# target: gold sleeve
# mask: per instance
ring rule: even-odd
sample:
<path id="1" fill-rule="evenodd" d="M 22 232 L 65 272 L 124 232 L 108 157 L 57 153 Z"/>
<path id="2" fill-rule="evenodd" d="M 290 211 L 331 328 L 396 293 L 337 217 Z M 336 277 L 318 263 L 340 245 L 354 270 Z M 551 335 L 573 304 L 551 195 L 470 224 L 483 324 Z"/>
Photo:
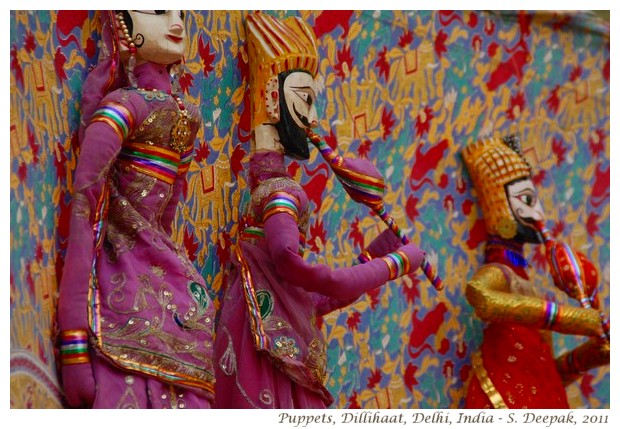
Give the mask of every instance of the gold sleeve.
<path id="1" fill-rule="evenodd" d="M 484 265 L 467 284 L 466 293 L 468 301 L 473 307 L 477 316 L 486 322 L 512 323 L 544 329 L 549 329 L 560 333 L 590 336 L 597 336 L 602 332 L 601 327 L 600 316 L 596 310 L 562 305 L 536 297 L 527 296 L 511 292 L 510 283 L 506 273 L 496 265 Z"/>

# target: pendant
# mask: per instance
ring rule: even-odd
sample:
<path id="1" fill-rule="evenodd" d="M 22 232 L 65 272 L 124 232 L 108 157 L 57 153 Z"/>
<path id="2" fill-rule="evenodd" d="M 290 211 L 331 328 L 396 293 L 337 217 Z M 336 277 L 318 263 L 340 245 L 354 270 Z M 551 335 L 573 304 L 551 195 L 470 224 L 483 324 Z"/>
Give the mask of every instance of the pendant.
<path id="1" fill-rule="evenodd" d="M 173 127 L 171 133 L 171 139 L 170 144 L 171 148 L 180 153 L 184 152 L 188 146 L 189 135 L 191 131 L 188 116 L 187 110 L 183 109 L 180 113 L 180 116 L 177 122 Z"/>

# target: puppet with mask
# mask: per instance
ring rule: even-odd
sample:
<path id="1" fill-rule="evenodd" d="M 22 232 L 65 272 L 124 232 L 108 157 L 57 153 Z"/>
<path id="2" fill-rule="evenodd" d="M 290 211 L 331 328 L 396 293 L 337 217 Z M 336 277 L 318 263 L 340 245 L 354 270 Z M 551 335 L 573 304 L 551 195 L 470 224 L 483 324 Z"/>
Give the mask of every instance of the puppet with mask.
<path id="1" fill-rule="evenodd" d="M 513 135 L 505 139 L 492 138 L 467 146 L 463 151 L 463 159 L 472 180 L 488 233 L 485 250 L 485 263 L 467 283 L 466 295 L 476 314 L 486 324 L 480 349 L 472 354 L 472 375 L 465 402 L 466 408 L 569 408 L 565 385 L 589 369 L 609 364 L 609 342 L 603 341 L 601 323 L 598 311 L 554 302 L 544 297 L 544 289 L 530 281 L 528 273 L 529 265 L 523 254 L 524 243 L 542 244 L 540 232 L 536 225 L 544 224 L 545 216 L 530 176 L 531 168 L 521 154 L 519 142 Z M 551 332 L 592 337 L 589 341 L 559 357 L 554 358 Z M 588 272 L 586 279 L 590 289 L 596 288 L 597 274 L 592 264 L 580 256 Z"/>
<path id="2" fill-rule="evenodd" d="M 81 144 L 75 177 L 70 235 L 60 287 L 58 314 L 60 357 L 63 389 L 69 406 L 103 408 L 209 408 L 213 399 L 214 381 L 211 359 L 212 354 L 214 308 L 206 290 L 205 281 L 188 259 L 185 249 L 171 238 L 172 225 L 193 152 L 195 137 L 202 122 L 197 106 L 187 104 L 171 88 L 171 67 L 183 59 L 186 43 L 183 11 L 101 11 L 102 29 L 102 48 L 100 62 L 89 74 L 83 86 Z"/>
<path id="3" fill-rule="evenodd" d="M 253 138 L 249 170 L 251 199 L 222 302 L 221 317 L 217 328 L 215 352 L 217 408 L 325 408 L 334 401 L 325 386 L 326 368 L 326 346 L 316 318 L 350 304 L 366 292 L 417 269 L 425 254 L 413 244 L 403 245 L 390 230 L 383 231 L 366 249 L 366 263 L 335 269 L 323 264 L 310 264 L 303 259 L 305 236 L 309 221 L 308 199 L 301 186 L 286 171 L 285 156 L 301 160 L 309 159 L 309 145 L 306 130 L 317 125 L 315 76 L 318 70 L 318 55 L 315 37 L 310 27 L 297 16 L 279 20 L 267 14 L 255 13 L 247 16 L 246 30 L 249 61 Z"/>

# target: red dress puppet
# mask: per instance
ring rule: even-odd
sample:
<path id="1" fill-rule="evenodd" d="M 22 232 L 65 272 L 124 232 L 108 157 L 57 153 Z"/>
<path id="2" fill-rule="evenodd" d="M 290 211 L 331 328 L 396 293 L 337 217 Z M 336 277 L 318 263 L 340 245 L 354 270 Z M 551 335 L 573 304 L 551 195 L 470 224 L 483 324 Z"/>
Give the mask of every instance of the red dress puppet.
<path id="1" fill-rule="evenodd" d="M 528 263 L 523 254 L 523 243 L 542 243 L 541 236 L 535 225 L 544 221 L 544 214 L 534 186 L 530 179 L 530 166 L 521 155 L 518 143 L 513 137 L 505 140 L 495 139 L 484 140 L 464 148 L 463 157 L 474 184 L 489 235 L 485 251 L 485 263 L 467 284 L 466 294 L 477 315 L 486 323 L 481 348 L 472 355 L 473 374 L 468 390 L 465 404 L 466 408 L 569 408 L 565 385 L 581 373 L 595 367 L 609 364 L 609 342 L 601 339 L 602 329 L 598 311 L 556 303 L 543 297 L 543 290 L 531 282 L 527 273 Z M 551 331 L 592 337 L 589 341 L 556 359 L 553 354 Z M 588 281 L 596 281 L 590 275 Z"/>

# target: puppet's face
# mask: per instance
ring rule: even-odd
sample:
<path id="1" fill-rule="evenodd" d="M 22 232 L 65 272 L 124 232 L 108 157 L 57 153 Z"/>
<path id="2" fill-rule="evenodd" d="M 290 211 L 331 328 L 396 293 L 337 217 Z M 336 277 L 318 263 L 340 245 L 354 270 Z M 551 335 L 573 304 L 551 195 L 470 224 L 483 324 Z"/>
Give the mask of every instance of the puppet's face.
<path id="1" fill-rule="evenodd" d="M 506 185 L 506 191 L 510 208 L 517 223 L 517 236 L 516 238 L 524 242 L 535 243 L 539 243 L 540 239 L 535 224 L 537 222 L 542 222 L 546 219 L 534 185 L 530 179 L 523 179 Z"/>
<path id="2" fill-rule="evenodd" d="M 311 75 L 304 72 L 293 72 L 285 78 L 282 89 L 286 107 L 296 125 L 304 129 L 316 127 L 317 123 L 317 113 L 315 103 L 316 97 L 315 84 Z"/>
<path id="3" fill-rule="evenodd" d="M 306 130 L 318 126 L 318 121 L 315 103 L 316 95 L 315 82 L 311 75 L 305 72 L 297 71 L 286 75 L 280 83 L 280 87 L 278 93 L 281 98 L 278 102 L 278 110 L 276 127 L 280 137 L 280 142 L 284 148 L 287 155 L 297 159 L 309 159 L 308 140 Z"/>
<path id="4" fill-rule="evenodd" d="M 172 64 L 182 59 L 186 49 L 186 36 L 184 22 L 185 12 L 176 10 L 156 11 L 141 10 L 139 11 L 128 11 L 132 22 L 132 36 L 137 48 L 136 57 L 137 63 L 150 62 L 167 65 Z"/>

